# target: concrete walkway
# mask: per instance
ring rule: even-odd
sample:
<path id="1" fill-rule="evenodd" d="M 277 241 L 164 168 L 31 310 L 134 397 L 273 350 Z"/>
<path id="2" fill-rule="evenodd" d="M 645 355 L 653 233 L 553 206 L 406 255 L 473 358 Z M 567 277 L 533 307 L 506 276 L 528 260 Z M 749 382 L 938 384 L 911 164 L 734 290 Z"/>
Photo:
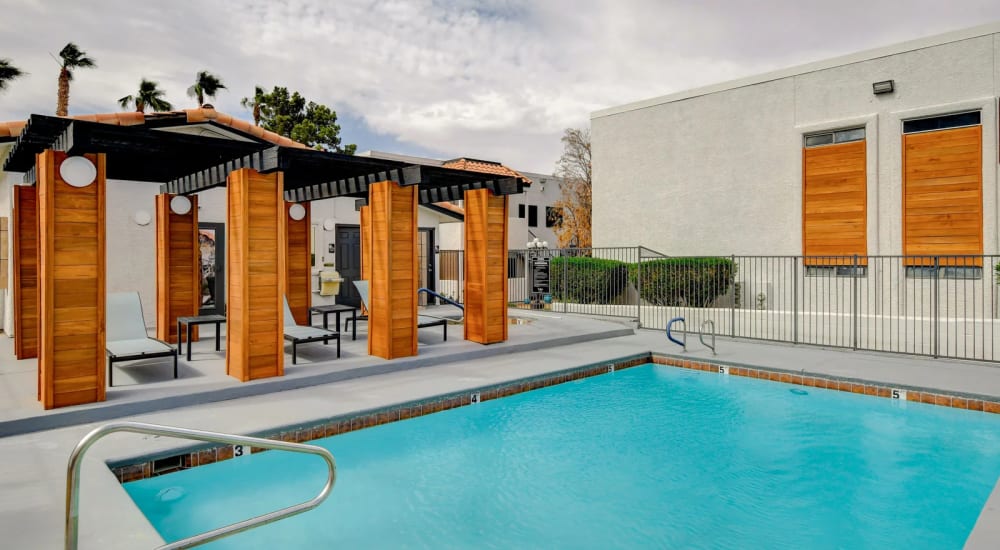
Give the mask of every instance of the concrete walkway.
<path id="1" fill-rule="evenodd" d="M 538 323 L 511 327 L 511 343 L 477 348 L 503 350 L 488 356 L 463 357 L 451 354 L 452 360 L 414 364 L 400 369 L 358 371 L 354 376 L 282 391 L 277 387 L 264 393 L 130 415 L 129 420 L 235 433 L 269 432 L 299 423 L 491 385 L 650 351 L 692 358 L 711 358 L 710 351 L 693 349 L 685 355 L 668 345 L 661 332 L 641 331 L 637 334 L 559 345 L 556 337 L 534 349 L 528 344 L 533 331 L 560 331 L 543 325 L 563 323 L 559 317 L 542 314 Z M 99 423 L 76 424 L 61 428 L 0 438 L 0 452 L 6 461 L 0 472 L 0 531 L 6 548 L 54 548 L 62 544 L 66 460 L 75 443 Z M 985 364 L 720 340 L 716 360 L 736 364 L 859 379 L 909 387 L 1000 397 L 1000 368 Z M 105 462 L 186 447 L 191 443 L 120 433 L 104 440 L 90 451 L 85 462 L 81 499 L 81 548 L 149 548 L 162 542 L 108 469 Z M 997 548 L 1000 534 L 990 528 L 1000 523 L 1000 489 L 988 503 L 968 548 Z M 623 330 L 620 324 L 574 318 L 569 323 L 594 323 L 595 333 Z M 173 379 L 146 395 L 169 396 Z M 420 347 L 422 356 L 435 357 L 434 344 Z M 212 344 L 205 342 L 195 347 L 207 357 Z M 227 381 L 219 378 L 200 385 L 206 387 Z M 376 367 L 358 362 L 353 370 Z M 18 384 L 0 384 L 7 391 Z M 529 349 L 515 348 L 519 341 Z M 341 372 L 333 368 L 322 375 Z M 303 376 L 290 369 L 289 376 Z M 142 400 L 133 393 L 127 399 Z M 17 420 L 11 412 L 6 418 Z"/>

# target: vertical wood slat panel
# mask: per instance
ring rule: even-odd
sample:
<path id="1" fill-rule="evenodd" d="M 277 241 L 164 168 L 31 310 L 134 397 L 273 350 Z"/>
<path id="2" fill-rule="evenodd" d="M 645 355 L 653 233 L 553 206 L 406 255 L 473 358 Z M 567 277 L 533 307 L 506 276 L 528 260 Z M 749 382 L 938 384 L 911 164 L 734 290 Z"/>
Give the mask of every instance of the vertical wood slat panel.
<path id="1" fill-rule="evenodd" d="M 508 338 L 507 287 L 507 238 L 507 196 L 494 196 L 488 189 L 465 191 L 465 244 L 464 263 L 465 273 L 464 288 L 466 305 L 464 331 L 465 339 L 484 344 L 502 342 Z"/>
<path id="2" fill-rule="evenodd" d="M 17 185 L 13 187 L 13 196 L 14 206 L 12 214 L 13 274 L 12 287 L 13 307 L 14 343 L 15 358 L 20 359 L 33 358 L 38 356 L 39 340 L 38 264 L 38 217 L 37 188 Z"/>
<path id="3" fill-rule="evenodd" d="M 803 255 L 808 256 L 860 256 L 859 263 L 867 265 L 867 179 L 866 140 L 853 142 L 813 147 L 803 149 Z M 806 265 L 828 265 L 853 263 L 853 259 L 839 258 L 805 258 Z"/>
<path id="4" fill-rule="evenodd" d="M 417 355 L 417 199 L 415 186 L 402 187 L 390 180 L 370 185 L 369 211 L 371 228 L 369 302 L 369 354 L 389 359 Z"/>
<path id="5" fill-rule="evenodd" d="M 310 203 L 302 203 L 306 211 L 305 217 L 301 220 L 296 221 L 288 215 L 289 210 L 294 203 L 288 201 L 285 205 L 285 214 L 287 226 L 287 261 L 286 286 L 285 291 L 293 316 L 299 325 L 310 325 L 308 309 L 311 305 L 311 249 L 310 245 L 311 231 L 311 210 Z"/>
<path id="6" fill-rule="evenodd" d="M 981 255 L 983 251 L 982 144 L 982 126 L 969 127 L 903 135 L 903 255 Z M 941 259 L 945 264 L 979 266 L 983 263 L 979 258 Z M 934 258 L 908 258 L 908 265 L 933 265 Z"/>
<path id="7" fill-rule="evenodd" d="M 85 155 L 96 167 L 97 175 L 93 184 L 80 188 L 72 187 L 60 178 L 59 167 L 68 156 L 64 153 L 47 150 L 36 156 L 38 178 L 40 339 L 39 358 L 42 403 L 45 409 L 105 400 L 106 391 L 105 350 L 106 267 L 105 208 L 105 154 Z M 56 343 L 73 338 L 72 350 L 56 350 Z"/>
<path id="8" fill-rule="evenodd" d="M 283 198 L 283 177 L 282 173 L 260 174 L 250 168 L 231 172 L 227 180 L 227 331 L 226 373 L 242 381 L 284 375 L 283 320 L 287 249 L 287 215 Z"/>
<path id="9" fill-rule="evenodd" d="M 170 343 L 177 343 L 177 317 L 197 315 L 200 306 L 201 284 L 200 250 L 198 237 L 197 196 L 190 196 L 191 208 L 189 213 L 182 215 L 171 212 L 169 202 L 174 195 L 160 194 L 155 197 L 156 221 L 156 330 L 157 338 Z M 192 327 L 192 340 L 197 340 L 197 327 Z"/>

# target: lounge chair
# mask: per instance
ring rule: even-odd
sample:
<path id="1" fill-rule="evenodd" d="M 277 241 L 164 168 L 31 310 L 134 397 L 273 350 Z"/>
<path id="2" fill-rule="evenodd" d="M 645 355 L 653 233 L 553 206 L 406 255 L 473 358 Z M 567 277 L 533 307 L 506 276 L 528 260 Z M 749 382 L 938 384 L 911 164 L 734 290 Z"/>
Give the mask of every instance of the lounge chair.
<path id="1" fill-rule="evenodd" d="M 418 329 L 439 326 L 443 326 L 443 341 L 447 341 L 447 333 L 448 319 L 426 315 L 422 315 L 418 314 L 417 325 Z M 369 293 L 368 280 L 355 280 L 353 282 L 357 289 L 365 309 L 370 309 L 368 303 Z M 358 315 L 357 320 L 368 320 L 368 315 Z M 345 333 L 347 329 L 348 324 L 353 319 L 349 318 L 345 320 Z"/>
<path id="2" fill-rule="evenodd" d="M 106 300 L 106 351 L 108 359 L 108 374 L 109 386 L 113 386 L 113 365 L 118 362 L 172 356 L 174 379 L 178 377 L 177 357 L 178 353 L 176 349 L 165 342 L 149 337 L 146 331 L 139 295 L 137 292 L 109 293 Z"/>
<path id="3" fill-rule="evenodd" d="M 297 363 L 297 344 L 323 341 L 326 346 L 332 338 L 337 340 L 337 357 L 340 358 L 341 354 L 340 333 L 336 331 L 332 331 L 316 327 L 297 325 L 287 302 L 287 296 L 284 299 L 284 339 L 292 343 L 293 364 Z"/>

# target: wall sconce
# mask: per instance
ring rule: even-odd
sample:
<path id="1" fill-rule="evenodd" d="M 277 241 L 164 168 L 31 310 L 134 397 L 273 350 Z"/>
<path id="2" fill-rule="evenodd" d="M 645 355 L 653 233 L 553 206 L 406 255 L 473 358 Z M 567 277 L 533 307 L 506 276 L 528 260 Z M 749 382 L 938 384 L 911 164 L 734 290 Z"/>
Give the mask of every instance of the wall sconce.
<path id="1" fill-rule="evenodd" d="M 151 221 L 151 217 L 150 213 L 144 210 L 136 211 L 133 217 L 135 223 L 140 226 L 144 226 L 148 225 Z"/>
<path id="2" fill-rule="evenodd" d="M 68 185 L 78 188 L 86 187 L 95 181 L 97 174 L 96 166 L 88 159 L 82 156 L 73 156 L 65 159 L 61 164 L 59 170 L 60 176 Z"/>
<path id="3" fill-rule="evenodd" d="M 306 212 L 305 208 L 302 204 L 296 203 L 289 206 L 289 216 L 292 220 L 296 221 L 300 221 L 305 218 Z"/>
<path id="4" fill-rule="evenodd" d="M 894 80 L 887 80 L 873 83 L 873 93 L 876 95 L 888 93 L 892 93 L 894 90 Z"/>
<path id="5" fill-rule="evenodd" d="M 328 218 L 323 221 L 323 229 L 326 231 L 332 231 L 336 228 L 336 223 L 334 219 L 332 219 Z"/>
<path id="6" fill-rule="evenodd" d="M 188 197 L 181 195 L 177 195 L 172 197 L 169 204 L 171 210 L 174 214 L 181 215 L 187 215 L 191 210 L 192 205 L 191 201 Z"/>

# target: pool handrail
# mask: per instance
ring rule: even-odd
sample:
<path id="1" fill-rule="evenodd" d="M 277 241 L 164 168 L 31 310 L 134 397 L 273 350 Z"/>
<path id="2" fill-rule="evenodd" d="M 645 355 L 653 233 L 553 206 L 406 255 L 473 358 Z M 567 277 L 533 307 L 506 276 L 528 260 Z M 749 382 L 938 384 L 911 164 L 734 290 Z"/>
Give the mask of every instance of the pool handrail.
<path id="1" fill-rule="evenodd" d="M 329 495 L 336 481 L 336 464 L 333 455 L 326 449 L 318 446 L 185 428 L 127 421 L 106 424 L 95 429 L 82 438 L 70 454 L 67 471 L 65 534 L 65 549 L 74 550 L 78 547 L 79 499 L 80 470 L 84 453 L 100 439 L 107 435 L 118 432 L 127 432 L 226 444 L 239 445 L 317 455 L 324 459 L 328 468 L 327 481 L 320 493 L 307 501 L 160 546 L 157 550 L 190 548 L 308 511 L 320 505 Z"/>
<path id="2" fill-rule="evenodd" d="M 462 317 L 457 321 L 461 322 L 464 321 L 464 306 L 448 297 L 442 295 L 434 291 L 427 288 L 422 287 L 417 290 L 417 294 L 423 292 L 460 309 L 463 313 Z"/>
<path id="3" fill-rule="evenodd" d="M 684 317 L 676 317 L 667 322 L 666 333 L 668 340 L 681 346 L 686 353 L 686 322 Z M 679 322 L 682 327 L 683 342 L 673 337 L 671 330 L 672 327 L 675 322 Z"/>
<path id="4" fill-rule="evenodd" d="M 716 355 L 716 334 L 714 321 L 710 319 L 702 321 L 699 333 L 699 339 L 701 343 L 712 351 L 713 355 Z M 710 326 L 711 345 L 705 342 L 704 338 L 705 334 L 705 328 L 706 324 Z"/>

